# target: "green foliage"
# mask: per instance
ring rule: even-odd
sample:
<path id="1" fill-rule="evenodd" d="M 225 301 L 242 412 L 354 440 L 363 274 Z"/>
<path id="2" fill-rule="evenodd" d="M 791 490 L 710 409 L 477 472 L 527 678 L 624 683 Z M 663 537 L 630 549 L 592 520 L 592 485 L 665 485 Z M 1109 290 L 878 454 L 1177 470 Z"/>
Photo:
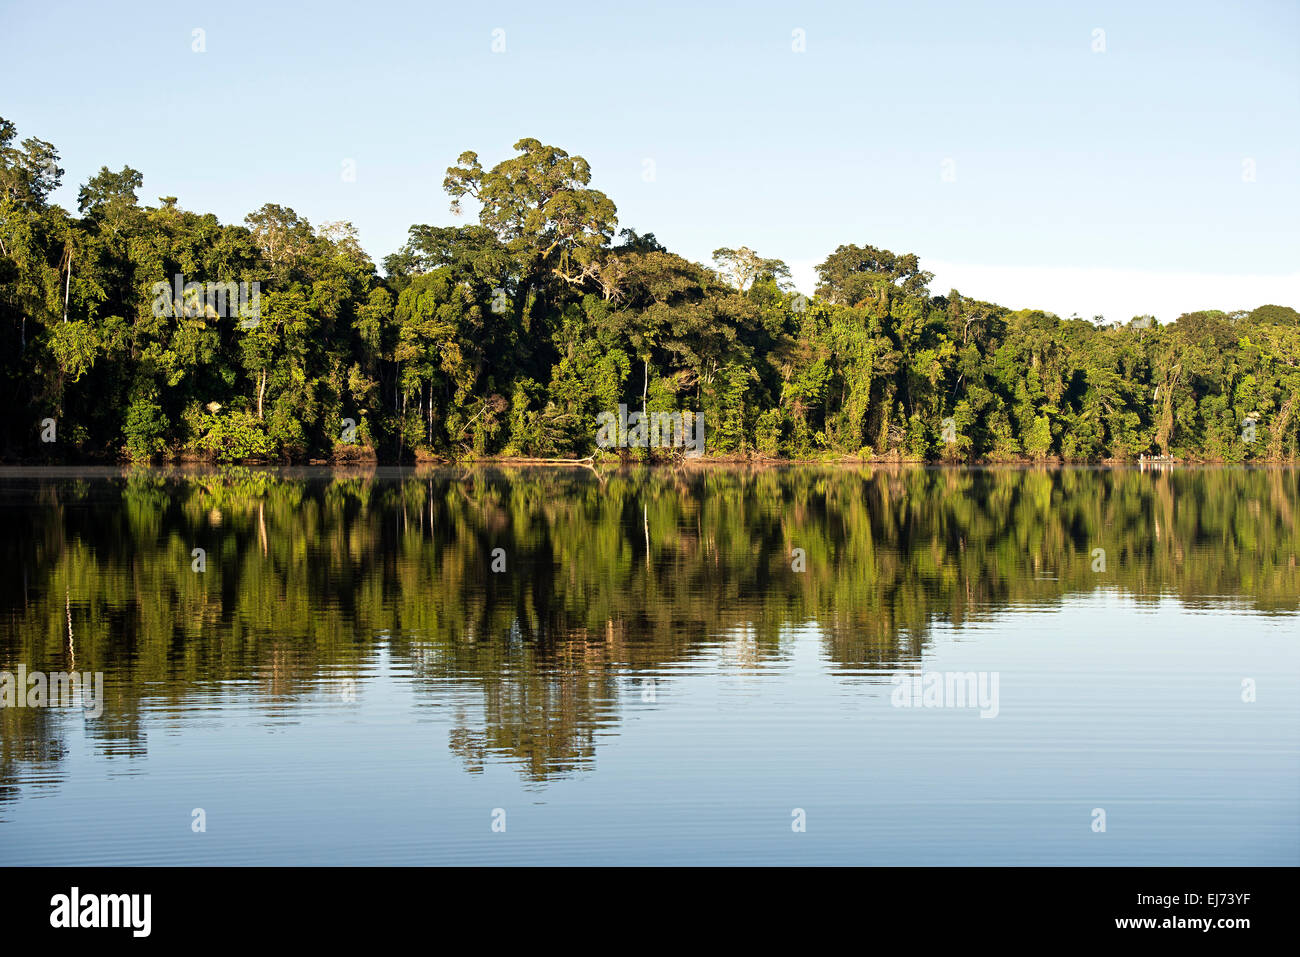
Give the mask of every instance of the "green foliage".
<path id="1" fill-rule="evenodd" d="M 273 454 L 276 446 L 259 419 L 247 412 L 235 412 L 223 415 L 204 415 L 201 420 L 202 433 L 197 440 L 197 447 L 214 454 L 218 460 L 229 461 L 267 457 Z"/>
<path id="2" fill-rule="evenodd" d="M 135 398 L 128 407 L 123 432 L 127 451 L 132 458 L 138 460 L 151 458 L 166 447 L 166 436 L 169 424 L 163 409 L 157 402 L 155 392 Z"/>
<path id="3" fill-rule="evenodd" d="M 455 226 L 412 225 L 405 246 L 385 258 L 381 276 L 349 223 L 313 224 L 288 207 L 268 203 L 236 225 L 181 208 L 174 197 L 139 206 L 140 172 L 102 168 L 78 189 L 76 215 L 48 202 L 63 175 L 55 148 L 0 119 L 0 381 L 20 404 L 0 425 L 0 448 L 8 456 L 149 457 L 162 453 L 303 460 L 358 452 L 394 463 L 426 456 L 589 456 L 595 451 L 596 416 L 619 409 L 702 413 L 709 454 L 967 461 L 1128 460 L 1155 453 L 1235 462 L 1291 460 L 1300 454 L 1300 312 L 1271 304 L 1249 312 L 1193 311 L 1164 326 L 1145 316 L 1103 325 L 932 292 L 917 255 L 856 244 L 841 245 L 820 264 L 815 298 L 795 294 L 786 264 L 745 247 L 716 249 L 710 268 L 671 253 L 650 234 L 618 227 L 616 207 L 592 182 L 587 161 L 532 138 L 516 142 L 515 154 L 487 169 L 471 151 L 448 168 L 444 185 L 453 203 L 474 200 L 479 222 Z M 257 284 L 255 317 L 227 307 L 239 283 Z M 52 414 L 59 422 L 58 450 L 44 446 L 30 424 Z M 359 445 L 339 441 L 343 420 L 357 422 Z"/>
<path id="4" fill-rule="evenodd" d="M 1052 438 L 1049 419 L 1044 414 L 1033 418 L 1027 428 L 1023 443 L 1023 447 L 1026 453 L 1032 457 L 1040 459 L 1048 455 L 1052 447 Z"/>
<path id="5" fill-rule="evenodd" d="M 97 332 L 91 323 L 85 321 L 61 322 L 51 328 L 49 338 L 49 347 L 61 372 L 72 382 L 76 382 L 92 368 L 98 351 Z"/>
<path id="6" fill-rule="evenodd" d="M 785 448 L 784 433 L 786 424 L 784 414 L 780 408 L 772 408 L 766 410 L 759 415 L 756 425 L 756 446 L 759 453 L 768 457 L 778 457 L 782 455 Z"/>

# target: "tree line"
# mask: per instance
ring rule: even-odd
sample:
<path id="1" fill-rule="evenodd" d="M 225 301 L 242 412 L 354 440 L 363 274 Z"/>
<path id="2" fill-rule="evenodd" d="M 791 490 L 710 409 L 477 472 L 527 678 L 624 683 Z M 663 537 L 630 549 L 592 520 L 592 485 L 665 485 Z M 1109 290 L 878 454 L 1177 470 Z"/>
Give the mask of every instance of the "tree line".
<path id="1" fill-rule="evenodd" d="M 256 461 L 376 460 L 675 455 L 681 450 L 598 450 L 596 417 L 621 406 L 648 413 L 690 410 L 705 417 L 707 453 L 713 456 L 968 461 L 1133 460 L 1144 454 L 1227 462 L 1295 460 L 1300 442 L 1300 313 L 1286 306 L 1188 313 L 1165 325 L 1146 315 L 1111 323 L 1008 308 L 949 292 L 936 295 L 916 256 L 858 244 L 841 245 L 821 263 L 813 297 L 795 292 L 786 264 L 745 247 L 717 249 L 707 267 L 670 252 L 652 234 L 619 227 L 615 203 L 593 187 L 587 161 L 533 139 L 519 140 L 511 157 L 486 170 L 472 151 L 461 154 L 443 181 L 456 214 L 464 200 L 478 208 L 478 224 L 411 227 L 406 245 L 375 265 L 346 221 L 314 226 L 290 208 L 268 203 L 236 226 L 180 207 L 174 196 L 141 206 L 139 171 L 102 169 L 78 190 L 76 215 L 49 201 L 64 176 L 56 149 L 0 118 L 0 383 L 9 413 L 0 420 L 0 456 L 19 461 L 191 458 Z"/>

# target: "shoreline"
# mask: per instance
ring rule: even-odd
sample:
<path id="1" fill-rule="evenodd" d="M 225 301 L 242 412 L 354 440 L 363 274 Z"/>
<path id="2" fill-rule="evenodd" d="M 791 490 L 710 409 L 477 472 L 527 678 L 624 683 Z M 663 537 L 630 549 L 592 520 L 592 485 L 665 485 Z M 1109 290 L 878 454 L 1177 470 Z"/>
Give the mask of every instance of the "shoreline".
<path id="1" fill-rule="evenodd" d="M 894 458 L 864 459 L 848 457 L 794 459 L 732 456 L 703 456 L 691 458 L 642 460 L 630 459 L 551 459 L 531 457 L 482 457 L 462 459 L 424 457 L 401 462 L 387 462 L 376 458 L 296 461 L 253 459 L 223 461 L 197 458 L 181 458 L 147 461 L 92 459 L 69 461 L 45 460 L 0 460 L 0 474 L 19 474 L 29 472 L 53 472 L 128 473 L 135 471 L 211 473 L 237 469 L 290 472 L 324 470 L 363 473 L 382 471 L 419 471 L 448 469 L 533 468 L 577 469 L 601 473 L 640 470 L 674 470 L 820 468 L 922 469 L 943 470 L 1052 470 L 1075 469 L 1162 471 L 1215 468 L 1264 469 L 1300 468 L 1300 458 L 1237 460 L 1183 459 L 1172 461 L 1142 461 L 1131 459 L 1080 460 L 1051 459 L 979 460 L 964 462 Z"/>

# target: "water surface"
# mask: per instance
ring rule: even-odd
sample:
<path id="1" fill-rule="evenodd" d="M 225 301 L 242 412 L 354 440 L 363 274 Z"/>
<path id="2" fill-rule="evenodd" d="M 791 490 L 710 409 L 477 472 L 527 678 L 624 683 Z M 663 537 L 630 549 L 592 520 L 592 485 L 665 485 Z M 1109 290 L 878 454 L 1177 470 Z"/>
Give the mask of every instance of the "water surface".
<path id="1" fill-rule="evenodd" d="M 0 470 L 0 670 L 103 672 L 103 714 L 77 708 L 0 707 L 0 864 L 759 863 L 930 864 L 1300 864 L 1300 510 L 1300 473 L 1293 470 L 791 469 L 594 472 L 586 469 L 274 470 Z M 900 678 L 950 673 L 997 679 L 996 716 L 975 707 L 898 707 Z"/>

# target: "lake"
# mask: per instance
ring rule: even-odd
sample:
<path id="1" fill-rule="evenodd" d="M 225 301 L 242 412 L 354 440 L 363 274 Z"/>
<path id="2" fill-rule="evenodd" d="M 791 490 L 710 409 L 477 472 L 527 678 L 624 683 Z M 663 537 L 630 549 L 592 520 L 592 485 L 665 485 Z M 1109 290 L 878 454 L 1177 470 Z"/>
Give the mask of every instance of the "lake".
<path id="1" fill-rule="evenodd" d="M 560 467 L 373 469 L 0 469 L 0 663 L 11 693 L 0 709 L 0 864 L 1220 864 L 1300 864 L 1300 471 L 1288 469 L 972 469 L 795 466 L 763 469 L 708 467 L 605 471 Z M 70 696 L 34 695 L 33 675 L 90 674 Z"/>

